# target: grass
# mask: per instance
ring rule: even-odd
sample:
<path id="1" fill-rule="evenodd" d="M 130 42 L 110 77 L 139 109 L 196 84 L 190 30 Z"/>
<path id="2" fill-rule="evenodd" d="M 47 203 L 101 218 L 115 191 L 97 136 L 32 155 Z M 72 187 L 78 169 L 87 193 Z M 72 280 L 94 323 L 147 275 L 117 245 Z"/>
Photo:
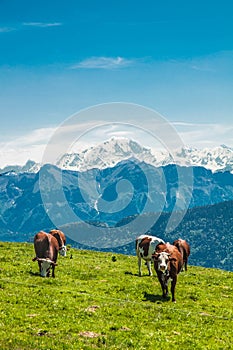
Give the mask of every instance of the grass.
<path id="1" fill-rule="evenodd" d="M 161 289 L 156 277 L 148 277 L 145 265 L 143 271 L 143 277 L 137 277 L 137 257 L 114 254 L 115 260 L 113 254 L 71 249 L 66 258 L 60 257 L 55 271 L 56 279 L 39 277 L 37 262 L 32 262 L 34 251 L 32 244 L 14 243 L 0 243 L 0 349 L 34 350 L 63 349 L 145 349 L 158 347 L 162 349 L 232 349 L 233 291 L 233 273 L 220 270 L 189 266 L 188 271 L 179 274 L 176 289 L 177 304 L 161 298 Z"/>

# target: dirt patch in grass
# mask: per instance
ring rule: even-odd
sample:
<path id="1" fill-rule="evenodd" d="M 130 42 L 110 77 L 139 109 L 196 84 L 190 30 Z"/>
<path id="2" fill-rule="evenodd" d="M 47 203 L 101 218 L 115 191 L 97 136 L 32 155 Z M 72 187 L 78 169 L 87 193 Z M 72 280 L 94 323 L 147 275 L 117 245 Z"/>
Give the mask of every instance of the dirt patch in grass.
<path id="1" fill-rule="evenodd" d="M 80 336 L 88 338 L 95 338 L 100 336 L 100 334 L 90 331 L 83 331 L 79 333 Z"/>

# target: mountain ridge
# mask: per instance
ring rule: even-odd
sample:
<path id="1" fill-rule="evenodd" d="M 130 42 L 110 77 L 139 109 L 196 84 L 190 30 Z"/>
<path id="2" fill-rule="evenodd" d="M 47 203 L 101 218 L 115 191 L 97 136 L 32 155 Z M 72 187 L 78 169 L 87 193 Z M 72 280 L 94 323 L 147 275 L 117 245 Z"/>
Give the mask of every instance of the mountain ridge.
<path id="1" fill-rule="evenodd" d="M 233 172 L 233 149 L 224 145 L 212 148 L 208 148 L 198 149 L 185 146 L 178 150 L 174 150 L 173 157 L 167 150 L 153 150 L 147 147 L 142 146 L 137 142 L 133 140 L 125 138 L 114 138 L 114 137 L 102 143 L 79 152 L 64 153 L 56 163 L 55 165 L 62 169 L 77 171 L 85 171 L 94 168 L 103 169 L 116 166 L 120 162 L 123 160 L 135 159 L 141 162 L 143 161 L 148 164 L 152 165 L 156 167 L 163 166 L 170 164 L 175 164 L 183 166 L 201 166 L 214 172 L 221 171 L 228 171 Z M 38 172 L 42 165 L 31 160 L 28 160 L 24 166 L 14 165 L 8 166 L 0 170 L 0 173 L 4 173 L 8 172 L 19 173 L 25 172 L 34 173 Z"/>
<path id="2" fill-rule="evenodd" d="M 39 229 L 53 228 L 55 219 L 57 227 L 73 221 L 73 212 L 81 221 L 88 222 L 105 223 L 109 226 L 113 227 L 121 220 L 127 217 L 147 212 L 171 212 L 200 206 L 209 205 L 233 199 L 233 174 L 226 172 L 213 173 L 202 167 L 196 167 L 192 168 L 193 176 L 193 184 L 184 181 L 190 174 L 190 168 L 173 165 L 157 168 L 150 165 L 129 161 L 123 161 L 114 167 L 105 169 L 92 169 L 84 173 L 67 170 L 62 170 L 52 165 L 44 165 L 37 174 L 29 173 L 16 174 L 8 173 L 0 175 L 0 212 L 1 218 L 0 222 L 1 236 L 6 238 L 11 236 L 10 231 L 16 239 L 25 237 L 29 234 L 38 230 L 38 223 L 40 223 Z M 148 178 L 152 182 L 148 188 Z M 62 180 L 62 197 L 60 191 Z M 179 180 L 177 170 L 179 170 L 180 176 Z"/>

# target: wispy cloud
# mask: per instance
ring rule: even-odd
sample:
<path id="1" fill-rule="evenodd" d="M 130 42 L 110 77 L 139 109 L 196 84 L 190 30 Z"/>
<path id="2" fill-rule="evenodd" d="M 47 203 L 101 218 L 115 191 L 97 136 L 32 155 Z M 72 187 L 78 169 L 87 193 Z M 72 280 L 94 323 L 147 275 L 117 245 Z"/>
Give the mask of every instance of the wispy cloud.
<path id="1" fill-rule="evenodd" d="M 16 30 L 14 28 L 10 27 L 0 27 L 0 33 L 5 33 L 10 32 Z"/>
<path id="2" fill-rule="evenodd" d="M 196 65 L 194 64 L 190 66 L 191 69 L 196 71 L 205 72 L 215 72 L 215 69 L 212 68 L 207 65 Z"/>
<path id="3" fill-rule="evenodd" d="M 183 141 L 185 145 L 198 148 L 210 147 L 210 148 L 218 146 L 222 144 L 225 144 L 230 147 L 233 147 L 232 132 L 233 134 L 233 124 L 220 124 L 202 123 L 204 124 L 198 123 L 197 124 L 191 123 L 187 123 L 177 122 L 173 124 Z"/>
<path id="4" fill-rule="evenodd" d="M 41 28 L 53 27 L 62 26 L 62 23 L 60 22 L 52 22 L 48 23 L 44 22 L 24 22 L 23 25 L 24 26 L 38 27 Z"/>
<path id="5" fill-rule="evenodd" d="M 25 165 L 26 161 L 30 159 L 39 162 L 41 162 L 43 154 L 47 144 L 55 129 L 53 128 L 42 128 L 38 129 L 7 142 L 0 143 L 0 169 L 8 165 L 18 164 L 19 165 Z"/>
<path id="6" fill-rule="evenodd" d="M 62 26 L 63 24 L 60 22 L 25 22 L 14 26 L 15 27 L 0 27 L 0 34 L 3 33 L 8 33 L 14 31 L 19 31 L 23 29 L 25 27 L 43 28 L 46 28 Z"/>
<path id="7" fill-rule="evenodd" d="M 117 56 L 119 57 L 94 57 L 88 58 L 75 64 L 70 68 L 72 69 L 116 69 L 126 67 L 133 65 L 135 61 L 123 58 L 124 57 Z"/>

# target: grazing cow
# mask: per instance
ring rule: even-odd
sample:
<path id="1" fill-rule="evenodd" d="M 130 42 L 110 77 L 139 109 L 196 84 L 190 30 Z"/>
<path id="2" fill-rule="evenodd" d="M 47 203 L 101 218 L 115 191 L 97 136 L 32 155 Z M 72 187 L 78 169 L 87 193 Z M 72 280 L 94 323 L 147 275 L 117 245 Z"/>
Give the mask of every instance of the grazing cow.
<path id="1" fill-rule="evenodd" d="M 183 260 L 181 254 L 178 249 L 178 248 L 173 245 L 167 243 L 165 244 L 161 244 L 157 245 L 155 253 L 152 257 L 154 261 L 154 267 L 156 271 L 161 287 L 162 287 L 163 297 L 167 297 L 168 293 L 168 281 L 171 280 L 171 285 L 172 301 L 176 303 L 175 296 L 175 288 L 177 280 L 177 276 L 181 269 L 183 264 Z"/>
<path id="2" fill-rule="evenodd" d="M 187 268 L 188 258 L 190 254 L 190 246 L 186 241 L 182 239 L 178 239 L 173 242 L 173 246 L 174 245 L 177 247 L 181 254 L 183 259 L 183 263 L 182 270 L 183 271 L 185 267 L 185 271 L 187 271 Z"/>
<path id="3" fill-rule="evenodd" d="M 152 255 L 155 251 L 156 246 L 160 243 L 164 243 L 165 242 L 161 239 L 157 237 L 148 235 L 140 235 L 140 236 L 136 238 L 136 245 L 135 250 L 136 248 L 136 254 L 138 258 L 139 277 L 140 276 L 142 276 L 141 266 L 143 258 L 146 262 L 147 268 L 148 268 L 149 276 L 153 276 L 152 275 L 151 265 Z"/>
<path id="4" fill-rule="evenodd" d="M 35 261 L 39 261 L 38 262 L 40 273 L 41 277 L 49 277 L 50 273 L 50 269 L 52 266 L 52 277 L 55 277 L 54 271 L 55 269 L 59 249 L 59 246 L 57 241 L 55 237 L 42 231 L 38 233 L 37 233 L 34 238 L 34 247 L 36 255 L 37 256 L 31 260 Z"/>
<path id="5" fill-rule="evenodd" d="M 66 245 L 66 239 L 65 235 L 62 231 L 55 229 L 52 230 L 48 233 L 52 235 L 57 239 L 59 246 L 59 254 L 62 256 L 66 256 L 67 249 L 65 243 Z"/>

